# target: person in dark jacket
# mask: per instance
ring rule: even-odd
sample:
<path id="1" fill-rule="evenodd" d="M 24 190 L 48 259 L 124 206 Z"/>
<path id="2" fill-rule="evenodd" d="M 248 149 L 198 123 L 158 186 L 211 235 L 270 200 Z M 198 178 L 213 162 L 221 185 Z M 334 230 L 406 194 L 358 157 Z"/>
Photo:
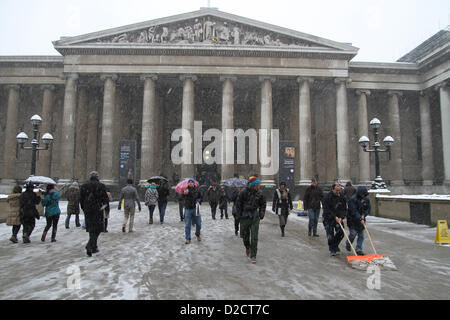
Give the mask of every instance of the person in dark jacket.
<path id="1" fill-rule="evenodd" d="M 47 223 L 46 227 L 44 229 L 41 239 L 42 242 L 44 242 L 49 229 L 52 228 L 51 242 L 56 242 L 57 225 L 59 220 L 61 211 L 59 207 L 59 193 L 53 184 L 48 184 L 46 189 L 45 198 L 42 200 L 42 204 L 45 208 L 45 215 Z"/>
<path id="2" fill-rule="evenodd" d="M 89 174 L 90 180 L 82 185 L 80 189 L 80 204 L 85 216 L 86 230 L 89 234 L 89 240 L 86 246 L 86 252 L 88 256 L 92 256 L 92 253 L 96 253 L 99 252 L 97 242 L 100 233 L 104 231 L 105 224 L 104 223 L 104 209 L 110 204 L 105 185 L 99 181 L 99 175 L 97 171 L 93 171 Z"/>
<path id="3" fill-rule="evenodd" d="M 320 214 L 321 202 L 323 198 L 323 192 L 319 186 L 317 180 L 313 179 L 310 186 L 306 190 L 303 199 L 303 203 L 304 211 L 308 212 L 309 219 L 308 230 L 308 236 L 312 235 L 315 237 L 319 237 L 317 230 L 318 222 Z"/>
<path id="4" fill-rule="evenodd" d="M 230 201 L 234 202 L 233 203 L 232 210 L 232 214 L 234 218 L 235 231 L 235 235 L 238 236 L 240 220 L 238 216 L 237 215 L 237 201 L 239 193 L 242 191 L 242 187 L 237 188 L 239 189 L 234 189 L 231 195 Z"/>
<path id="5" fill-rule="evenodd" d="M 249 178 L 247 187 L 240 192 L 237 201 L 237 215 L 240 220 L 240 227 L 244 245 L 246 250 L 246 254 L 250 259 L 252 263 L 256 263 L 257 248 L 258 240 L 259 226 L 260 222 L 264 217 L 266 209 L 266 200 L 260 189 L 260 180 L 253 176 Z"/>
<path id="6" fill-rule="evenodd" d="M 279 219 L 280 226 L 281 232 L 281 236 L 284 237 L 285 235 L 285 226 L 286 226 L 289 213 L 289 210 L 293 210 L 293 206 L 289 189 L 286 188 L 286 183 L 281 181 L 279 188 L 275 190 L 273 198 L 272 208 L 272 212 L 278 215 Z"/>
<path id="7" fill-rule="evenodd" d="M 178 198 L 179 213 L 180 217 L 180 221 L 183 222 L 184 220 L 184 212 L 183 214 L 184 208 L 184 199 L 182 194 L 178 194 L 177 198 Z"/>
<path id="8" fill-rule="evenodd" d="M 183 195 L 185 211 L 184 215 L 185 221 L 185 244 L 191 244 L 191 228 L 192 220 L 195 220 L 195 224 L 196 228 L 195 234 L 198 241 L 201 241 L 201 217 L 199 213 L 197 215 L 197 204 L 201 206 L 202 200 L 201 194 L 195 186 L 195 181 L 192 177 L 188 181 L 188 187 L 183 191 Z"/>
<path id="9" fill-rule="evenodd" d="M 227 212 L 228 207 L 228 203 L 229 199 L 224 186 L 222 186 L 219 193 L 219 207 L 221 216 L 221 220 L 225 214 L 225 218 L 228 219 L 228 210 Z"/>
<path id="10" fill-rule="evenodd" d="M 66 229 L 69 229 L 71 215 L 75 215 L 75 221 L 76 227 L 81 227 L 80 221 L 79 219 L 80 207 L 79 203 L 80 199 L 80 193 L 79 186 L 77 182 L 73 182 L 71 186 L 69 188 L 67 194 L 67 198 L 68 202 L 67 207 L 67 214 L 65 222 L 65 225 Z"/>
<path id="11" fill-rule="evenodd" d="M 356 193 L 356 189 L 355 188 L 350 181 L 348 181 L 345 186 L 343 191 L 344 197 L 345 197 L 348 202 L 352 196 Z"/>
<path id="12" fill-rule="evenodd" d="M 167 181 L 163 180 L 161 180 L 159 186 L 157 187 L 158 195 L 158 207 L 160 218 L 160 224 L 163 224 L 164 222 L 165 213 L 167 205 L 169 193 L 170 193 L 169 187 Z"/>
<path id="13" fill-rule="evenodd" d="M 35 219 L 40 219 L 39 213 L 36 207 L 41 201 L 41 196 L 33 192 L 34 185 L 31 183 L 27 183 L 26 187 L 26 191 L 21 194 L 19 198 L 20 208 L 19 214 L 21 222 L 23 226 L 23 243 L 30 243 L 30 237 L 34 229 L 35 225 Z"/>
<path id="14" fill-rule="evenodd" d="M 6 225 L 12 226 L 12 236 L 9 240 L 14 243 L 18 243 L 17 236 L 19 232 L 21 227 L 20 214 L 20 197 L 22 193 L 22 186 L 16 185 L 13 189 L 11 194 L 8 196 L 7 201 L 9 205 L 8 216 L 7 215 Z"/>
<path id="15" fill-rule="evenodd" d="M 352 244 L 357 235 L 358 238 L 356 249 L 356 253 L 359 255 L 365 255 L 362 248 L 364 239 L 364 226 L 366 222 L 366 217 L 370 212 L 370 201 L 368 197 L 368 193 L 367 188 L 363 186 L 359 186 L 357 189 L 356 194 L 353 195 L 348 202 L 347 224 L 350 230 L 349 239 Z M 346 244 L 346 248 L 348 251 L 352 251 L 349 243 L 347 239 Z"/>
<path id="16" fill-rule="evenodd" d="M 323 206 L 323 223 L 326 231 L 329 249 L 331 256 L 335 256 L 340 253 L 339 245 L 344 236 L 343 231 L 339 223 L 343 226 L 343 219 L 345 219 L 347 210 L 347 203 L 345 197 L 341 193 L 341 188 L 340 184 L 336 183 L 332 185 L 332 190 L 324 197 L 322 202 Z"/>
<path id="17" fill-rule="evenodd" d="M 212 219 L 215 220 L 217 207 L 219 200 L 219 195 L 220 197 L 219 190 L 216 183 L 213 183 L 211 187 L 207 190 L 209 204 L 211 208 Z"/>

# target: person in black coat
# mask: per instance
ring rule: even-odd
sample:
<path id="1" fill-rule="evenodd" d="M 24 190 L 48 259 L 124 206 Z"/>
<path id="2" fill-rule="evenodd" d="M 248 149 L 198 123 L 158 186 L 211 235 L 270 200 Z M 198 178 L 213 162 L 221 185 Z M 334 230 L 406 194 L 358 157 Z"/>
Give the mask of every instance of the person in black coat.
<path id="1" fill-rule="evenodd" d="M 339 245 L 344 236 L 343 231 L 339 223 L 343 226 L 343 219 L 345 219 L 347 211 L 347 202 L 345 198 L 341 193 L 341 185 L 337 183 L 332 185 L 332 190 L 324 197 L 322 202 L 323 206 L 323 223 L 326 231 L 329 249 L 331 255 L 334 256 L 340 253 Z"/>
<path id="2" fill-rule="evenodd" d="M 289 210 L 293 210 L 293 206 L 289 189 L 286 188 L 286 183 L 281 181 L 279 188 L 275 190 L 273 198 L 272 208 L 272 212 L 278 215 L 279 219 L 280 226 L 281 232 L 281 236 L 284 237 L 285 235 L 285 226 L 286 226 L 289 213 Z"/>
<path id="3" fill-rule="evenodd" d="M 109 204 L 109 199 L 105 185 L 99 181 L 99 174 L 95 171 L 90 172 L 90 180 L 82 185 L 80 189 L 80 204 L 85 216 L 86 230 L 89 234 L 89 240 L 86 246 L 86 251 L 88 256 L 92 256 L 92 253 L 98 253 L 98 248 L 97 241 L 100 233 L 104 231 L 105 226 L 104 219 L 104 210 Z"/>
<path id="4" fill-rule="evenodd" d="M 20 195 L 19 199 L 20 207 L 19 212 L 20 220 L 23 226 L 23 243 L 30 243 L 30 237 L 35 227 L 35 219 L 40 219 L 39 213 L 37 209 L 36 210 L 36 205 L 40 204 L 41 200 L 40 196 L 33 192 L 34 185 L 31 183 L 27 183 L 26 187 L 26 191 Z"/>
<path id="5" fill-rule="evenodd" d="M 354 239 L 358 237 L 356 249 L 356 253 L 359 255 L 365 255 L 362 248 L 364 239 L 364 226 L 366 222 L 366 217 L 370 212 L 370 201 L 368 197 L 368 193 L 367 188 L 363 186 L 359 186 L 357 189 L 356 194 L 353 195 L 348 202 L 348 207 L 347 224 L 349 228 L 350 232 L 349 237 L 350 242 L 353 243 Z M 351 251 L 350 243 L 346 240 L 346 250 Z"/>
<path id="6" fill-rule="evenodd" d="M 235 235 L 238 236 L 239 228 L 239 217 L 237 217 L 237 202 L 238 196 L 240 192 L 242 189 L 242 187 L 237 188 L 239 189 L 234 189 L 231 195 L 230 200 L 232 202 L 233 202 L 232 210 L 232 214 L 234 218 L 235 231 Z"/>
<path id="7" fill-rule="evenodd" d="M 211 211 L 212 219 L 215 220 L 217 206 L 219 201 L 219 190 L 216 183 L 213 183 L 211 187 L 207 191 L 209 203 L 211 208 Z"/>
<path id="8" fill-rule="evenodd" d="M 169 195 L 170 192 L 169 187 L 167 181 L 163 180 L 161 180 L 160 184 L 157 188 L 158 194 L 158 208 L 160 216 L 160 223 L 163 224 L 168 200 L 167 199 Z"/>
<path id="9" fill-rule="evenodd" d="M 323 192 L 319 186 L 317 180 L 313 179 L 310 186 L 306 190 L 303 199 L 303 203 L 304 211 L 308 212 L 309 219 L 308 232 L 308 236 L 311 236 L 313 234 L 314 237 L 319 237 L 317 231 L 317 227 L 320 213 L 321 203 L 323 196 Z"/>
<path id="10" fill-rule="evenodd" d="M 228 207 L 228 203 L 229 199 L 224 186 L 222 186 L 219 193 L 219 206 L 221 217 L 222 220 L 225 213 L 225 218 L 228 219 L 228 210 L 227 212 Z"/>
<path id="11" fill-rule="evenodd" d="M 197 206 L 197 202 L 200 206 L 202 202 L 202 196 L 198 189 L 195 186 L 195 179 L 190 178 L 188 183 L 188 187 L 183 191 L 183 195 L 185 211 L 184 213 L 185 227 L 185 244 L 191 244 L 191 225 L 193 220 L 195 220 L 196 231 L 195 234 L 198 241 L 201 241 L 201 234 L 200 236 L 201 228 L 201 218 L 200 214 L 196 212 Z"/>

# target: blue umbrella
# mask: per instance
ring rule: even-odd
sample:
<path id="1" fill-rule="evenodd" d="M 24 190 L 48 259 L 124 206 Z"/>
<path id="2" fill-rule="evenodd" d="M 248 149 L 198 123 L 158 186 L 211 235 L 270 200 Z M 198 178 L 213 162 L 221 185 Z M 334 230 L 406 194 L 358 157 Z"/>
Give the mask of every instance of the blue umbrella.
<path id="1" fill-rule="evenodd" d="M 244 187 L 247 186 L 248 182 L 248 180 L 240 178 L 230 178 L 232 179 L 228 179 L 223 182 L 223 185 L 234 188 Z"/>

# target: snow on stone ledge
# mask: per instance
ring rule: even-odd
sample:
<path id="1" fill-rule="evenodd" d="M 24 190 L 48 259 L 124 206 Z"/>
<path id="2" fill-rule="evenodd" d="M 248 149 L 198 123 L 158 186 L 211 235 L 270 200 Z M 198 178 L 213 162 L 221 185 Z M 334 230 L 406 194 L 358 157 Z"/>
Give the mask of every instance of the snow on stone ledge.
<path id="1" fill-rule="evenodd" d="M 0 194 L 0 199 L 4 199 L 8 198 L 8 195 Z"/>
<path id="2" fill-rule="evenodd" d="M 419 200 L 443 200 L 450 201 L 450 195 L 436 195 L 438 194 L 428 195 L 424 194 L 422 195 L 391 195 L 393 196 L 387 195 L 377 195 L 376 198 L 385 199 L 400 199 Z"/>

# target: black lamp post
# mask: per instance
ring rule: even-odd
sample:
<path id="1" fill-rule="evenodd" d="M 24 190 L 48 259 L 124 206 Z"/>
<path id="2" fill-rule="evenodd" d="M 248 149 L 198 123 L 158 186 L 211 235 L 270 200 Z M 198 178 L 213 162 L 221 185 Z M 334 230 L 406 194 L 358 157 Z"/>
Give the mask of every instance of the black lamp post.
<path id="1" fill-rule="evenodd" d="M 373 149 L 368 149 L 370 142 L 369 137 L 363 136 L 359 139 L 359 143 L 365 152 L 375 152 L 375 161 L 376 177 L 372 183 L 371 189 L 386 189 L 386 185 L 381 176 L 380 171 L 379 152 L 390 152 L 390 147 L 394 144 L 394 139 L 390 136 L 384 137 L 383 143 L 386 149 L 381 149 L 381 145 L 379 141 L 379 129 L 381 126 L 381 120 L 375 118 L 370 121 L 370 126 L 373 130 L 374 137 L 375 141 L 373 145 Z"/>
<path id="2" fill-rule="evenodd" d="M 48 150 L 50 145 L 53 141 L 53 137 L 50 133 L 46 133 L 42 136 L 42 140 L 46 147 L 39 147 L 39 142 L 38 137 L 39 131 L 39 127 L 42 122 L 42 118 L 38 115 L 35 115 L 30 118 L 33 126 L 33 139 L 31 142 L 31 146 L 24 146 L 28 139 L 28 135 L 24 132 L 20 132 L 16 137 L 16 139 L 21 148 L 25 150 L 31 150 L 32 152 L 31 175 L 34 176 L 36 171 L 36 155 L 38 150 Z"/>

